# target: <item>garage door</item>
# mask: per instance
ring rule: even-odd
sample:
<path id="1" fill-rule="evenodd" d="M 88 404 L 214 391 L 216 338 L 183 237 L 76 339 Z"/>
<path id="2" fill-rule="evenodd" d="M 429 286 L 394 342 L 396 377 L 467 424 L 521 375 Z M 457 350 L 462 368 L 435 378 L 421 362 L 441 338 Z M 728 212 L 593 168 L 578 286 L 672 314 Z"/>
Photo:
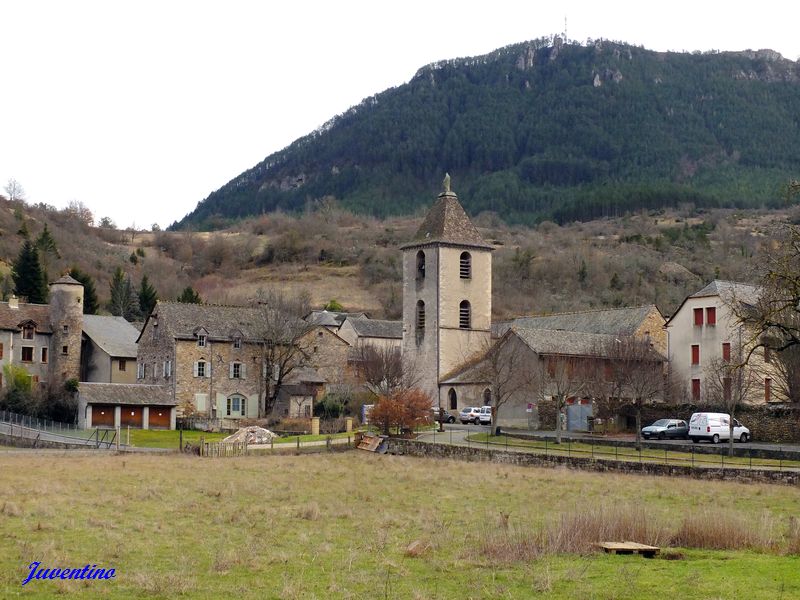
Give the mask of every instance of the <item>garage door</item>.
<path id="1" fill-rule="evenodd" d="M 99 404 L 97 405 L 92 405 L 91 423 L 89 427 L 114 427 L 114 415 L 115 407 L 112 405 L 105 405 Z"/>
<path id="2" fill-rule="evenodd" d="M 121 406 L 121 426 L 128 426 L 141 428 L 143 423 L 143 407 L 139 406 Z"/>
<path id="3" fill-rule="evenodd" d="M 170 420 L 171 407 L 157 406 L 149 406 L 149 428 L 163 428 L 170 429 Z"/>

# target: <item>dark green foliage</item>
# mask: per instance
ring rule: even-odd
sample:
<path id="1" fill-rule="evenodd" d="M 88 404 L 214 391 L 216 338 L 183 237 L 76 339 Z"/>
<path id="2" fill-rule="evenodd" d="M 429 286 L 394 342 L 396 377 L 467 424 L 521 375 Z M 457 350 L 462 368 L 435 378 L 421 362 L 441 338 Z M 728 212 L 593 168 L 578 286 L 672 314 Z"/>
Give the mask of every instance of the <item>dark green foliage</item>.
<path id="1" fill-rule="evenodd" d="M 322 398 L 319 402 L 315 403 L 313 412 L 314 416 L 320 417 L 323 419 L 334 419 L 338 418 L 344 414 L 344 406 L 338 398 L 337 398 L 327 396 Z"/>
<path id="2" fill-rule="evenodd" d="M 506 47 L 478 59 L 457 59 L 422 68 L 410 82 L 375 95 L 252 168 L 208 196 L 179 226 L 217 227 L 242 217 L 277 209 L 299 211 L 312 199 L 334 196 L 342 207 L 379 216 L 407 213 L 428 204 L 447 170 L 469 214 L 492 210 L 508 221 L 532 224 L 545 219 L 563 223 L 690 203 L 698 207 L 757 207 L 779 203 L 783 184 L 800 172 L 800 87 L 796 80 L 797 64 L 758 53 L 658 53 L 614 42 L 563 45 L 556 54 L 547 39 Z"/>
<path id="3" fill-rule="evenodd" d="M 127 321 L 134 321 L 141 317 L 139 307 L 138 298 L 131 284 L 130 276 L 125 274 L 121 268 L 117 267 L 112 278 L 110 285 L 110 297 L 108 308 L 112 315 L 124 317 Z"/>
<path id="4" fill-rule="evenodd" d="M 190 285 L 183 290 L 181 294 L 177 299 L 178 302 L 189 303 L 202 304 L 202 300 L 200 297 L 199 293 L 194 290 Z"/>
<path id="5" fill-rule="evenodd" d="M 68 393 L 73 394 L 78 392 L 79 388 L 79 384 L 78 379 L 74 378 L 69 378 L 71 379 L 66 380 L 64 386 L 64 390 Z"/>
<path id="6" fill-rule="evenodd" d="M 139 247 L 138 247 L 135 252 L 138 257 L 144 258 L 145 256 L 145 252 L 143 248 Z"/>
<path id="7" fill-rule="evenodd" d="M 129 257 L 129 261 L 134 265 L 136 265 L 138 262 L 138 258 L 135 252 L 131 252 L 130 256 Z"/>
<path id="8" fill-rule="evenodd" d="M 586 282 L 588 275 L 588 269 L 585 260 L 582 259 L 578 272 L 577 277 L 578 275 L 578 280 L 582 285 Z"/>
<path id="9" fill-rule="evenodd" d="M 47 302 L 47 288 L 38 253 L 34 245 L 30 240 L 26 239 L 21 248 L 19 254 L 12 267 L 12 275 L 15 286 L 15 293 L 19 296 L 26 297 L 28 302 L 42 304 Z"/>
<path id="10" fill-rule="evenodd" d="M 83 314 L 97 314 L 99 307 L 99 301 L 97 295 L 94 279 L 89 274 L 85 273 L 76 267 L 70 269 L 69 274 L 72 278 L 83 284 L 84 290 Z"/>
<path id="11" fill-rule="evenodd" d="M 36 246 L 39 251 L 43 253 L 51 254 L 57 258 L 61 257 L 55 240 L 49 230 L 47 223 L 46 222 L 40 235 L 36 241 Z"/>
<path id="12" fill-rule="evenodd" d="M 141 312 L 143 317 L 147 317 L 155 306 L 158 299 L 158 295 L 154 287 L 149 282 L 147 275 L 145 273 L 142 278 L 138 294 L 139 304 Z"/>
<path id="13" fill-rule="evenodd" d="M 331 299 L 323 308 L 328 311 L 340 312 L 344 311 L 344 306 L 335 299 Z"/>

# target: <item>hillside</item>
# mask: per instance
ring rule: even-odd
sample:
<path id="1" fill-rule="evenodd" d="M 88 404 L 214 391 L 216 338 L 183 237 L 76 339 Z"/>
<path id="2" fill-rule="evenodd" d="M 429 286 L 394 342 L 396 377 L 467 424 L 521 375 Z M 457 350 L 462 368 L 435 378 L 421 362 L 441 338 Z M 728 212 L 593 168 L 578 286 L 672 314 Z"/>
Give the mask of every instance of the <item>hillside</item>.
<path id="1" fill-rule="evenodd" d="M 447 170 L 469 214 L 491 211 L 509 223 L 566 222 L 620 215 L 640 209 L 656 209 L 690 203 L 697 207 L 754 207 L 779 205 L 780 186 L 800 172 L 800 65 L 769 50 L 709 53 L 663 53 L 605 40 L 583 45 L 553 38 L 511 45 L 484 56 L 443 61 L 421 68 L 410 82 L 377 94 L 240 175 L 210 195 L 173 228 L 220 228 L 239 218 L 280 209 L 294 212 L 324 198 L 335 198 L 344 208 L 372 216 L 411 214 L 427 202 Z"/>

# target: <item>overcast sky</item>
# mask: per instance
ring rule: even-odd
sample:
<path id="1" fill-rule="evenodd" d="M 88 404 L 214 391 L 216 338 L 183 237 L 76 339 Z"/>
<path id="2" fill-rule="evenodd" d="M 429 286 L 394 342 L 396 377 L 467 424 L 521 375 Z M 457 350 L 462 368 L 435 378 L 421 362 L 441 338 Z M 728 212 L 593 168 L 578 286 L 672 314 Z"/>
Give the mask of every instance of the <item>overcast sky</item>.
<path id="1" fill-rule="evenodd" d="M 800 57 L 799 2 L 724 3 L 675 0 L 668 2 L 525 1 L 449 2 L 407 0 L 401 3 L 346 1 L 265 2 L 147 1 L 0 1 L 0 21 L 3 25 L 0 56 L 0 189 L 13 176 L 24 188 L 29 202 L 44 202 L 62 208 L 74 199 L 85 203 L 98 218 L 109 215 L 119 227 L 167 225 L 191 211 L 200 200 L 246 169 L 370 95 L 408 81 L 418 68 L 436 60 L 482 54 L 502 46 L 563 32 L 566 20 L 569 39 L 605 38 L 624 41 L 656 50 L 731 50 L 771 48 L 796 61 Z"/>

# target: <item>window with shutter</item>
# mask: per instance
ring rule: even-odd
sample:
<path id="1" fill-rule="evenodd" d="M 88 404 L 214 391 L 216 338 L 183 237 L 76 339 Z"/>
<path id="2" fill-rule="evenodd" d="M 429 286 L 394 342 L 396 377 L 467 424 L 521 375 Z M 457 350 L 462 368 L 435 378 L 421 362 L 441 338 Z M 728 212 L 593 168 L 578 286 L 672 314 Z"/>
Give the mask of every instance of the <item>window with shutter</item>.
<path id="1" fill-rule="evenodd" d="M 700 345 L 695 344 L 691 346 L 691 365 L 700 365 Z"/>
<path id="2" fill-rule="evenodd" d="M 463 279 L 471 279 L 471 256 L 469 252 L 463 252 L 460 256 L 459 268 L 460 278 Z"/>
<path id="3" fill-rule="evenodd" d="M 460 303 L 459 312 L 459 328 L 466 329 L 471 328 L 471 306 L 469 301 L 465 300 Z"/>
<path id="4" fill-rule="evenodd" d="M 724 362 L 730 362 L 731 358 L 731 344 L 725 341 L 722 345 L 722 357 Z"/>
<path id="5" fill-rule="evenodd" d="M 702 326 L 703 324 L 703 309 L 701 308 L 695 308 L 693 312 L 694 316 L 694 325 L 697 326 Z"/>
<path id="6" fill-rule="evenodd" d="M 700 385 L 700 379 L 692 379 L 691 383 L 692 399 L 695 403 L 700 401 L 701 388 Z"/>
<path id="7" fill-rule="evenodd" d="M 716 307 L 706 307 L 706 324 L 713 327 L 716 323 Z"/>

